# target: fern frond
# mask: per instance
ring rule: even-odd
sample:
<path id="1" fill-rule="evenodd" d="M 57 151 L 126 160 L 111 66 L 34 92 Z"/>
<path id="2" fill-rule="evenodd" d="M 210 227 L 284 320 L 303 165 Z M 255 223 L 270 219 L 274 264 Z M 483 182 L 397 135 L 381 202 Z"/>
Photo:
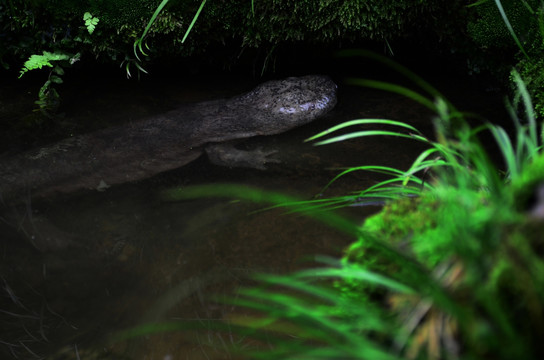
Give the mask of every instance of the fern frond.
<path id="1" fill-rule="evenodd" d="M 66 60 L 71 59 L 69 55 L 62 53 L 52 53 L 44 51 L 42 55 L 37 55 L 35 54 L 30 56 L 28 60 L 25 62 L 23 67 L 21 70 L 19 77 L 20 78 L 28 71 L 36 69 L 40 69 L 45 66 L 53 67 L 52 61 Z"/>

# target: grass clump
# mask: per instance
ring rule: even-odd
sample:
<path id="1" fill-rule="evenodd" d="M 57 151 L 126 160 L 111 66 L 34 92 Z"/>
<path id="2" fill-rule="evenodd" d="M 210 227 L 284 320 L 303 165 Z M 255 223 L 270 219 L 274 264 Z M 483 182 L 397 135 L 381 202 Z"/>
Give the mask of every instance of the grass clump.
<path id="1" fill-rule="evenodd" d="M 332 181 L 356 171 L 374 171 L 391 176 L 368 189 L 337 198 L 309 202 L 235 186 L 210 186 L 170 191 L 164 195 L 171 200 L 220 195 L 274 203 L 294 211 L 306 213 L 354 236 L 355 240 L 340 259 L 316 257 L 321 266 L 284 276 L 259 275 L 260 286 L 239 291 L 233 304 L 253 310 L 248 315 L 231 317 L 219 326 L 241 334 L 265 346 L 249 352 L 250 359 L 538 359 L 544 356 L 540 343 L 544 332 L 544 164 L 542 125 L 536 119 L 529 94 L 521 78 L 516 76 L 517 92 L 509 106 L 516 132 L 510 135 L 499 126 L 487 122 L 473 129 L 462 114 L 428 84 L 401 66 L 395 65 L 394 69 L 410 78 L 423 89 L 422 94 L 394 85 L 355 79 L 349 81 L 401 93 L 434 110 L 435 139 L 427 138 L 411 125 L 387 119 L 357 119 L 330 129 L 311 138 L 325 144 L 366 136 L 395 136 L 425 143 L 427 147 L 406 171 L 377 165 L 346 169 Z M 377 200 L 386 202 L 384 209 L 360 226 L 328 210 L 351 204 L 373 203 Z M 479 140 L 486 131 L 495 140 L 503 159 L 502 164 L 495 164 Z M 391 126 L 391 130 L 364 129 L 375 124 Z M 357 130 L 337 136 L 335 131 L 357 126 Z"/>
<path id="2" fill-rule="evenodd" d="M 540 343 L 544 330 L 544 164 L 542 124 L 537 121 L 529 94 L 522 79 L 516 75 L 517 92 L 508 106 L 516 130 L 511 136 L 500 126 L 488 123 L 472 128 L 467 121 L 467 115 L 460 112 L 427 83 L 399 65 L 393 65 L 396 71 L 409 77 L 423 90 L 421 94 L 395 85 L 355 79 L 349 81 L 404 94 L 435 111 L 435 139 L 427 138 L 411 125 L 388 119 L 357 119 L 330 129 L 311 138 L 325 144 L 366 136 L 393 136 L 412 139 L 428 146 L 405 171 L 379 165 L 350 168 L 340 173 L 333 181 L 356 171 L 374 171 L 391 176 L 368 189 L 333 199 L 306 202 L 238 187 L 202 187 L 168 192 L 169 199 L 221 195 L 271 202 L 295 211 L 304 212 L 354 236 L 355 240 L 340 260 L 318 257 L 321 266 L 285 276 L 258 275 L 261 286 L 239 291 L 233 303 L 256 311 L 250 316 L 229 318 L 225 327 L 236 330 L 268 347 L 250 352 L 250 359 L 539 359 L 544 356 Z M 328 211 L 344 205 L 374 203 L 378 200 L 386 202 L 383 210 L 359 225 Z M 501 165 L 493 161 L 479 139 L 487 132 L 495 140 L 503 160 Z M 364 129 L 375 125 L 389 125 L 391 130 Z M 358 128 L 346 134 L 335 135 L 337 130 Z"/>
<path id="3" fill-rule="evenodd" d="M 543 75 L 544 63 L 541 58 L 544 53 L 544 4 L 538 0 L 478 0 L 467 6 L 473 10 L 467 25 L 467 33 L 472 40 L 487 57 L 488 62 L 493 62 L 497 57 L 503 60 L 502 68 L 490 68 L 495 73 L 500 73 L 501 81 L 506 82 L 505 70 L 507 75 L 512 65 L 516 68 L 515 73 L 521 75 L 535 104 L 534 109 L 538 118 L 544 119 L 544 99 L 542 95 L 544 88 L 544 79 Z M 517 87 L 516 75 L 511 71 L 510 76 L 510 83 Z M 504 59 L 509 59 L 507 69 L 504 68 Z M 481 65 L 486 67 L 486 63 Z"/>
<path id="4" fill-rule="evenodd" d="M 378 197 L 388 202 L 383 210 L 357 229 L 356 240 L 346 251 L 341 261 L 322 259 L 324 266 L 283 277 L 260 277 L 275 290 L 249 290 L 242 293 L 240 303 L 260 311 L 265 315 L 249 323 L 254 329 L 271 334 L 272 350 L 259 354 L 260 358 L 273 359 L 539 359 L 544 355 L 539 343 L 544 331 L 544 268 L 543 253 L 544 215 L 538 210 L 544 207 L 544 163 L 542 130 L 535 117 L 527 90 L 518 76 L 518 90 L 513 104 L 509 105 L 516 129 L 512 140 L 500 126 L 488 123 L 472 129 L 463 115 L 430 88 L 431 97 L 406 95 L 435 109 L 436 140 L 427 139 L 409 125 L 390 120 L 370 119 L 356 120 L 315 136 L 324 144 L 362 136 L 389 136 L 410 137 L 429 146 L 406 172 L 378 166 L 347 169 L 338 176 L 361 170 L 373 170 L 393 176 L 368 190 L 324 202 L 302 204 L 303 211 L 330 209 L 353 202 L 375 201 Z M 478 138 L 486 131 L 497 141 L 505 163 L 497 167 Z M 375 124 L 390 124 L 395 130 L 361 130 L 323 140 L 342 127 Z M 404 89 L 390 86 L 403 94 Z"/>

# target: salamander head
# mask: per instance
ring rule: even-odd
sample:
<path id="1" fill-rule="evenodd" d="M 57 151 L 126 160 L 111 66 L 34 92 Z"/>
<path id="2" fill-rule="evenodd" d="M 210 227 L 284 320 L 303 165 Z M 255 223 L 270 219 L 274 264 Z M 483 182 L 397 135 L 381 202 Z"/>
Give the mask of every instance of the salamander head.
<path id="1" fill-rule="evenodd" d="M 332 110 L 337 103 L 336 94 L 337 85 L 329 77 L 320 75 L 309 75 L 301 77 L 292 77 L 282 80 L 269 81 L 260 85 L 250 92 L 241 96 L 237 100 L 247 106 L 257 109 L 259 116 L 253 117 L 265 134 L 278 133 L 308 123 Z"/>

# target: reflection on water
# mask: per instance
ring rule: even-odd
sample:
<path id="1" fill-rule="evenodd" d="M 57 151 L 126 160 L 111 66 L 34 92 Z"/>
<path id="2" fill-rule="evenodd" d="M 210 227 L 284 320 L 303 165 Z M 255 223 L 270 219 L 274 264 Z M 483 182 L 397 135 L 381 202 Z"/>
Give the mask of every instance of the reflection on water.
<path id="1" fill-rule="evenodd" d="M 408 121 L 429 134 L 431 130 L 428 113 L 408 100 L 395 95 L 354 88 L 340 88 L 337 110 L 314 123 L 283 135 L 250 139 L 242 146 L 281 150 L 276 156 L 282 164 L 270 164 L 268 171 L 222 168 L 212 165 L 203 157 L 184 167 L 140 182 L 115 186 L 104 192 L 89 191 L 50 199 L 28 199 L 26 205 L 17 209 L 16 221 L 34 226 L 44 236 L 55 237 L 59 244 L 53 249 L 38 251 L 12 227 L 2 226 L 0 275 L 2 284 L 0 350 L 1 357 L 38 358 L 54 353 L 50 358 L 189 359 L 238 358 L 228 350 L 232 347 L 244 348 L 258 345 L 228 332 L 218 332 L 211 327 L 205 331 L 180 331 L 141 336 L 111 344 L 105 343 L 116 331 L 144 323 L 175 320 L 205 328 L 214 321 L 244 315 L 244 310 L 213 301 L 214 296 L 234 295 L 240 286 L 253 284 L 247 276 L 256 271 L 283 273 L 311 265 L 311 256 L 317 254 L 338 255 L 352 239 L 305 217 L 283 214 L 281 210 L 254 212 L 264 206 L 230 199 L 206 199 L 172 202 L 161 200 L 158 194 L 164 189 L 211 183 L 234 183 L 284 192 L 308 199 L 315 195 L 342 167 L 375 164 L 406 168 L 422 148 L 416 144 L 396 139 L 368 138 L 317 148 L 302 142 L 305 138 L 344 120 L 365 117 L 378 117 Z M 80 97 L 66 96 L 66 120 L 79 125 L 78 132 L 121 121 L 131 121 L 166 110 L 182 99 L 192 101 L 250 89 L 247 84 L 203 83 L 198 84 L 169 82 L 164 86 L 147 85 L 137 92 L 122 85 L 105 87 L 101 93 L 79 87 Z M 368 173 L 355 173 L 333 185 L 324 196 L 347 193 L 374 184 L 377 179 Z M 351 208 L 349 215 L 360 222 L 377 208 Z"/>

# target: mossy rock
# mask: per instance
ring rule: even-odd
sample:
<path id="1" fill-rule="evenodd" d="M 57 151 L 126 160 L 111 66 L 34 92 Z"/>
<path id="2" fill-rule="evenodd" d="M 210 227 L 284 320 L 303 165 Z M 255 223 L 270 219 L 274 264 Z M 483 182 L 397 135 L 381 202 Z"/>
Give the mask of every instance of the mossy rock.
<path id="1" fill-rule="evenodd" d="M 512 201 L 516 209 L 521 212 L 529 210 L 535 200 L 535 190 L 540 186 L 544 185 L 544 152 L 535 157 L 519 176 L 510 183 L 508 187 L 508 192 L 512 198 Z"/>
<path id="2" fill-rule="evenodd" d="M 437 297 L 429 297 L 426 292 L 432 285 L 440 288 L 456 308 L 469 309 L 464 319 L 452 318 L 452 323 L 465 322 L 462 337 L 468 350 L 481 354 L 480 358 L 533 358 L 526 354 L 539 353 L 544 332 L 544 217 L 530 213 L 535 191 L 544 187 L 544 155 L 540 154 L 524 169 L 521 175 L 503 188 L 507 195 L 493 198 L 485 191 L 470 190 L 437 184 L 434 190 L 423 193 L 419 198 L 398 200 L 386 205 L 381 212 L 368 219 L 362 227 L 362 236 L 347 249 L 343 261 L 385 276 L 409 287 L 416 292 L 406 294 L 358 280 L 345 279 L 335 284 L 344 296 L 366 302 L 376 301 L 401 317 L 413 311 L 415 304 L 433 300 L 431 313 L 443 311 Z M 490 324 L 485 333 L 472 332 L 478 324 Z M 501 357 L 497 355 L 504 350 L 500 343 L 509 348 L 509 353 Z M 423 319 L 418 327 L 424 328 L 427 320 Z"/>
<path id="3" fill-rule="evenodd" d="M 171 0 L 159 15 L 147 38 L 147 44 L 154 57 L 162 55 L 178 55 L 206 54 L 210 45 L 219 46 L 226 44 L 235 47 L 263 47 L 268 50 L 284 43 L 340 44 L 369 40 L 388 41 L 411 34 L 419 29 L 437 26 L 436 15 L 453 6 L 438 0 L 323 0 L 318 2 L 311 0 L 270 0 L 262 1 L 240 0 L 207 2 L 185 44 L 181 42 L 202 0 L 180 1 Z M 4 29 L 0 28 L 0 34 L 9 32 L 7 48 L 17 49 L 24 59 L 31 54 L 57 50 L 78 52 L 84 50 L 106 61 L 123 59 L 125 55 L 132 56 L 134 41 L 140 36 L 160 1 L 156 0 L 144 0 L 140 1 L 118 0 L 75 1 L 71 0 L 33 0 L 19 7 L 8 7 L 0 17 L 6 24 Z M 101 20 L 93 34 L 85 33 L 82 18 L 86 12 Z"/>
<path id="4" fill-rule="evenodd" d="M 413 259 L 431 269 L 443 259 L 453 255 L 459 247 L 452 247 L 452 242 L 462 234 L 465 238 L 463 242 L 468 247 L 469 238 L 475 238 L 481 233 L 490 230 L 491 226 L 487 222 L 494 217 L 493 209 L 483 205 L 485 201 L 483 194 L 476 191 L 460 190 L 452 188 L 439 188 L 433 191 L 423 193 L 417 198 L 404 199 L 392 202 L 384 207 L 380 213 L 368 219 L 362 227 L 363 234 L 355 244 L 351 246 L 346 255 L 347 259 L 359 261 L 364 258 L 365 262 L 370 260 L 367 255 L 362 256 L 357 253 L 371 247 L 375 252 L 375 239 L 392 247 L 408 257 Z"/>
<path id="5" fill-rule="evenodd" d="M 503 49 L 508 48 L 515 49 L 516 45 L 507 27 L 501 14 L 494 1 L 488 1 L 475 7 L 474 20 L 467 25 L 468 34 L 479 45 L 486 48 L 498 48 Z M 538 34 L 538 28 L 537 15 L 528 9 L 524 1 L 516 0 L 503 0 L 501 3 L 507 17 L 515 32 L 522 42 L 528 44 L 532 44 Z M 538 9 L 540 4 L 540 0 L 526 0 L 527 5 L 532 9 Z"/>
<path id="6" fill-rule="evenodd" d="M 544 48 L 540 52 L 535 54 L 528 59 L 524 58 L 517 63 L 516 68 L 519 72 L 527 88 L 533 104 L 536 117 L 540 120 L 544 120 Z"/>

